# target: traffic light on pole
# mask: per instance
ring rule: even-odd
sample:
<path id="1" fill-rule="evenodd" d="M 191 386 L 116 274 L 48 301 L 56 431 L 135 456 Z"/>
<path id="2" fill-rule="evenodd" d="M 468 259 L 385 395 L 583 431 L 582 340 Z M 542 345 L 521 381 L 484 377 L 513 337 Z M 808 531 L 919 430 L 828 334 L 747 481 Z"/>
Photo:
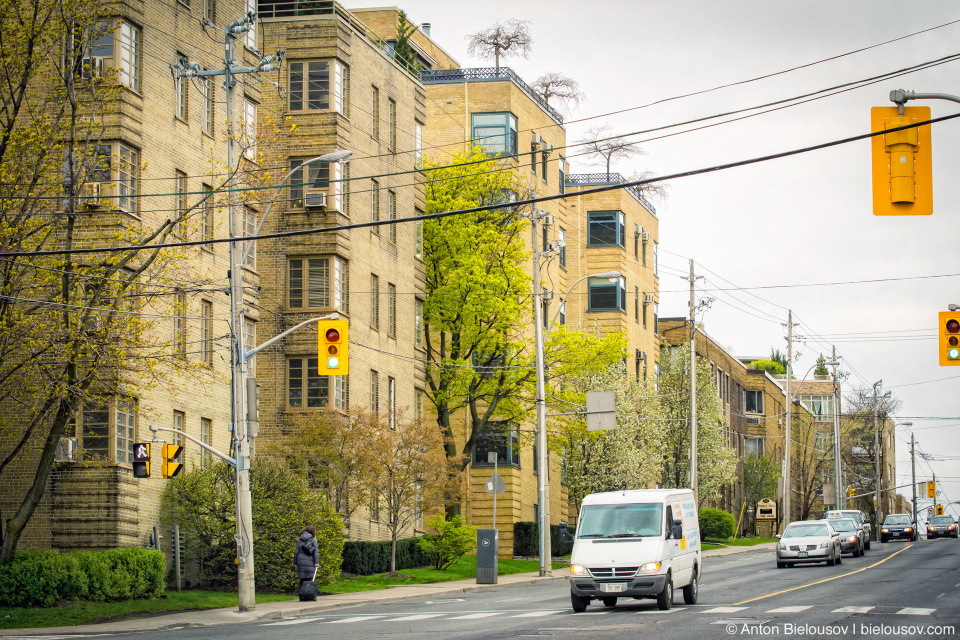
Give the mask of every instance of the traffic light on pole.
<path id="1" fill-rule="evenodd" d="M 931 128 L 930 124 L 875 136 L 871 138 L 873 186 L 873 212 L 877 216 L 904 215 L 932 215 L 932 173 Z M 871 112 L 871 132 L 888 130 L 930 119 L 930 107 L 904 107 L 904 114 L 900 116 L 898 107 L 872 107 Z"/>
<path id="2" fill-rule="evenodd" d="M 134 443 L 133 448 L 133 474 L 135 478 L 146 478 L 150 477 L 150 443 Z"/>
<path id="3" fill-rule="evenodd" d="M 939 516 L 944 514 L 944 506 L 942 505 L 936 505 L 935 511 L 935 515 Z"/>
<path id="4" fill-rule="evenodd" d="M 174 444 L 164 444 L 162 454 L 163 458 L 162 463 L 162 474 L 164 478 L 171 478 L 176 476 L 182 470 L 183 465 L 180 460 L 183 449 L 183 446 Z"/>
<path id="5" fill-rule="evenodd" d="M 348 322 L 344 320 L 326 320 L 319 322 L 318 331 L 319 337 L 318 353 L 319 359 L 317 372 L 321 375 L 348 375 Z"/>
<path id="6" fill-rule="evenodd" d="M 939 312 L 939 366 L 960 366 L 960 310 L 956 311 Z"/>
<path id="7" fill-rule="evenodd" d="M 936 498 L 936 483 L 932 481 L 927 481 L 927 498 Z"/>

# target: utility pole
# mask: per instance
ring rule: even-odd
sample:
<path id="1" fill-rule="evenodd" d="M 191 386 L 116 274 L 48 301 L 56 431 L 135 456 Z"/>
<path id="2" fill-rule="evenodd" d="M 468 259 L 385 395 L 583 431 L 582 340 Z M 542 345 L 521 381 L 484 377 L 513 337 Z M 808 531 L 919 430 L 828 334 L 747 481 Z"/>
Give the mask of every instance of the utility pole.
<path id="1" fill-rule="evenodd" d="M 698 472 L 697 449 L 697 383 L 696 352 L 696 326 L 695 313 L 696 309 L 695 294 L 695 275 L 694 262 L 691 258 L 689 262 L 690 272 L 690 299 L 689 303 L 690 323 L 690 441 L 691 439 L 689 470 L 690 487 L 694 494 L 694 503 L 698 504 Z"/>
<path id="2" fill-rule="evenodd" d="M 878 389 L 882 384 L 882 379 L 873 385 L 874 399 L 875 452 L 875 500 L 876 530 L 879 537 L 879 530 L 881 519 L 881 466 L 880 443 L 878 419 Z"/>
<path id="3" fill-rule="evenodd" d="M 835 464 L 835 500 L 836 509 L 842 509 L 844 505 L 841 501 L 844 495 L 842 484 L 841 467 L 840 415 L 840 399 L 839 384 L 837 374 L 837 363 L 835 345 L 832 350 L 834 393 L 834 406 L 833 410 L 834 434 Z"/>
<path id="4" fill-rule="evenodd" d="M 199 64 L 182 60 L 174 71 L 181 82 L 193 77 L 206 78 L 224 75 L 228 132 L 227 140 L 228 164 L 228 226 L 232 240 L 229 247 L 230 281 L 232 401 L 231 405 L 232 427 L 236 460 L 235 477 L 237 501 L 236 536 L 237 546 L 239 611 L 251 611 L 255 609 L 255 589 L 252 512 L 250 477 L 251 454 L 257 434 L 254 423 L 248 425 L 247 368 L 244 347 L 243 252 L 238 239 L 244 235 L 242 218 L 236 214 L 237 207 L 232 186 L 234 168 L 237 162 L 234 114 L 236 107 L 236 75 L 276 70 L 283 56 L 281 51 L 275 56 L 262 57 L 256 67 L 238 67 L 234 57 L 234 44 L 238 35 L 245 33 L 255 26 L 256 14 L 251 11 L 225 28 L 225 47 L 224 68 L 217 70 L 201 70 Z"/>
<path id="5" fill-rule="evenodd" d="M 791 468 L 791 449 L 792 403 L 791 388 L 792 366 L 792 310 L 788 310 L 786 374 L 785 388 L 786 402 L 784 455 L 783 500 L 783 523 L 784 527 L 790 523 L 792 495 Z"/>
<path id="6" fill-rule="evenodd" d="M 913 433 L 911 433 L 911 468 L 913 492 L 912 507 L 914 527 L 918 525 L 916 481 L 915 462 L 915 437 Z"/>
<path id="7" fill-rule="evenodd" d="M 532 268 L 534 319 L 535 325 L 537 442 L 539 463 L 538 481 L 539 527 L 539 576 L 546 576 L 552 574 L 552 564 L 550 538 L 548 465 L 549 459 L 547 448 L 544 369 L 543 356 L 543 317 L 542 310 L 543 290 L 540 277 L 540 262 L 541 254 L 537 231 L 541 215 L 540 211 L 534 206 L 531 213 L 532 250 L 533 264 Z"/>

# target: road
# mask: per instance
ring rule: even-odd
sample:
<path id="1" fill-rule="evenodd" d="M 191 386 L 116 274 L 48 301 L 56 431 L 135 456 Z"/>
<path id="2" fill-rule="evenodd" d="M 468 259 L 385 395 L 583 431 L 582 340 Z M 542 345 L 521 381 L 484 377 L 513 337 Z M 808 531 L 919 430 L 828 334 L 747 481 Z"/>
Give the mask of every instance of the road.
<path id="1" fill-rule="evenodd" d="M 809 565 L 777 570 L 772 550 L 705 559 L 698 605 L 685 606 L 678 591 L 673 610 L 661 612 L 653 600 L 626 600 L 609 609 L 594 601 L 585 613 L 574 614 L 570 608 L 568 584 L 561 580 L 502 587 L 441 599 L 412 599 L 340 609 L 300 618 L 235 625 L 212 632 L 209 628 L 183 628 L 136 634 L 140 639 L 189 640 L 229 634 L 235 640 L 357 639 L 578 637 L 589 638 L 639 638 L 647 635 L 678 640 L 748 636 L 777 637 L 802 636 L 819 638 L 837 635 L 860 638 L 960 638 L 960 544 L 954 539 L 877 544 L 861 558 L 845 557 L 840 566 Z M 134 637 L 113 633 L 114 638 Z"/>

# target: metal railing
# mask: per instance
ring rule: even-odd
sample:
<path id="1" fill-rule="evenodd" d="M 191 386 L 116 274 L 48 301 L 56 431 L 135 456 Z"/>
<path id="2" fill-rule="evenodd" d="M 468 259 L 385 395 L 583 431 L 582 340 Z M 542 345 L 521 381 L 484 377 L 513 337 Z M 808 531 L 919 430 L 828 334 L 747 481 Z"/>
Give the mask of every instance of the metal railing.
<path id="1" fill-rule="evenodd" d="M 563 124 L 563 117 L 556 109 L 552 107 L 531 87 L 525 82 L 509 67 L 500 67 L 498 68 L 475 68 L 457 69 L 423 70 L 421 74 L 421 82 L 425 85 L 451 83 L 497 81 L 507 80 L 512 82 L 559 124 Z"/>
<path id="2" fill-rule="evenodd" d="M 570 174 L 566 176 L 564 181 L 566 186 L 583 186 L 594 185 L 623 184 L 627 180 L 619 173 L 591 173 L 589 174 Z M 639 188 L 634 186 L 624 188 L 632 195 L 652 214 L 656 215 L 656 209 L 649 200 L 645 198 Z"/>

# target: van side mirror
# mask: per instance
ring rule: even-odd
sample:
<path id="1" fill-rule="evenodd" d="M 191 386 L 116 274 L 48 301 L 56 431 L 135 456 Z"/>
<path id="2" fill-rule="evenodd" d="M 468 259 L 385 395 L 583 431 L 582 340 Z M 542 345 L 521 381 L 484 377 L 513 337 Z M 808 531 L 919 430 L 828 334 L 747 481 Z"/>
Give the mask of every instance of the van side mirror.
<path id="1" fill-rule="evenodd" d="M 559 530 L 561 542 L 568 543 L 574 541 L 568 530 L 568 526 L 566 522 L 559 522 Z"/>

